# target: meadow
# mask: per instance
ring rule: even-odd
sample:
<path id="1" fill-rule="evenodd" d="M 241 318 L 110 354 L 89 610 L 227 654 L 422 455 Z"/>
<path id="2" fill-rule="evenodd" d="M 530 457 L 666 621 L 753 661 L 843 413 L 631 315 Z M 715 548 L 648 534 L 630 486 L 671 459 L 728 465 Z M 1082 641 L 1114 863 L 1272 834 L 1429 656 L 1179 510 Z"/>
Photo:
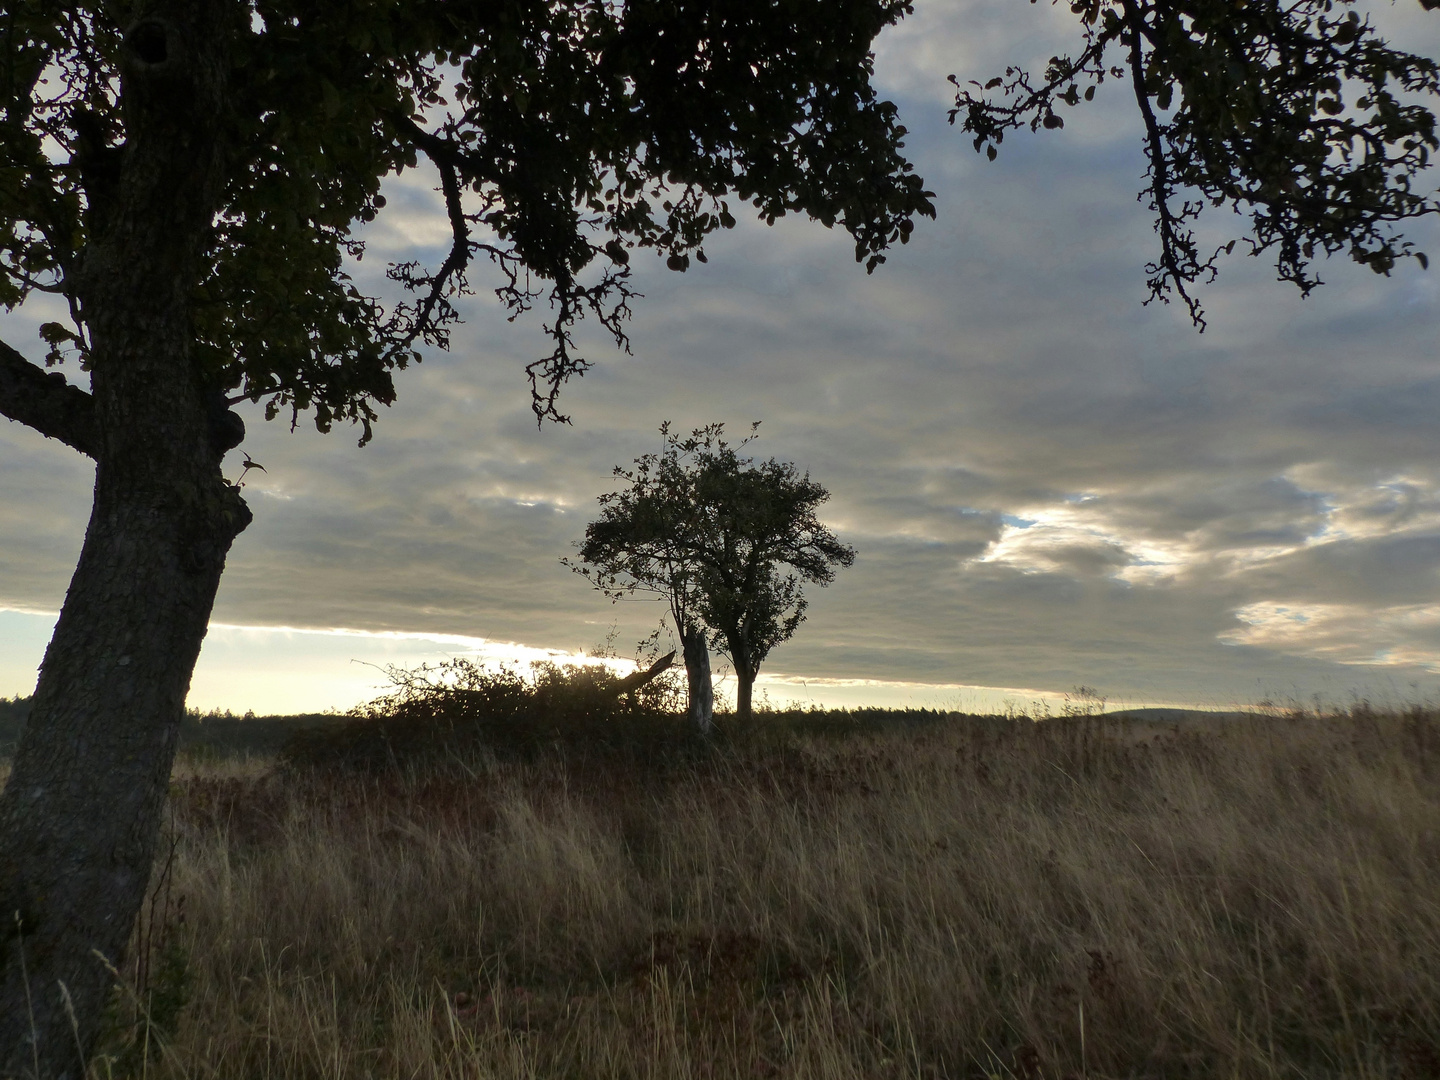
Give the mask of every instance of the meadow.
<path id="1" fill-rule="evenodd" d="M 1440 1077 L 1440 717 L 1426 709 L 1236 717 L 1179 726 L 1085 714 L 1041 720 L 918 713 L 761 714 L 752 727 L 700 744 L 665 714 L 586 715 L 547 728 L 542 710 L 473 728 L 382 701 L 343 738 L 313 737 L 274 757 L 187 753 L 177 765 L 152 900 L 143 913 L 93 1076 L 228 1078 L 773 1078 Z"/>

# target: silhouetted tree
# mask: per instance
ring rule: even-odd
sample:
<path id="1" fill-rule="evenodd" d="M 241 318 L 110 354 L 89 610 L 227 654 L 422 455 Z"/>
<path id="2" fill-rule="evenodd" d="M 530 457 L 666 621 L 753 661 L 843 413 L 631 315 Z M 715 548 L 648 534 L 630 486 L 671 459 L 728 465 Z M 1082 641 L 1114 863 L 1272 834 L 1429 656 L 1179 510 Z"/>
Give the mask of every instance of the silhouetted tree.
<path id="1" fill-rule="evenodd" d="M 625 0 L 136 0 L 130 3 L 30 0 L 0 10 L 0 305 L 12 309 L 34 293 L 49 294 L 69 316 L 41 327 L 51 368 L 69 355 L 88 379 L 89 391 L 0 344 L 0 412 L 95 459 L 93 514 L 0 806 L 0 1075 L 77 1076 L 93 1041 L 111 978 L 95 953 L 119 960 L 143 896 L 188 688 L 229 546 L 252 518 L 237 486 L 222 478 L 221 458 L 245 436 L 231 404 L 265 401 L 266 415 L 311 413 L 320 431 L 350 419 L 369 440 L 376 406 L 394 400 L 393 374 L 430 346 L 443 348 L 478 259 L 495 267 L 499 297 L 515 314 L 547 301 L 551 352 L 528 367 L 536 415 L 556 419 L 559 386 L 587 363 L 572 351 L 571 326 L 588 311 L 623 345 L 631 250 L 649 247 L 681 271 L 747 202 L 768 222 L 794 211 L 849 230 L 868 269 L 931 208 L 930 196 L 900 153 L 905 130 L 870 85 L 872 38 L 909 9 L 904 0 Z M 391 308 L 358 291 L 345 266 L 364 249 L 351 227 L 384 211 L 381 181 L 425 157 L 437 172 L 453 240 L 441 266 L 392 265 L 389 277 L 415 293 Z"/>
<path id="2" fill-rule="evenodd" d="M 692 693 L 690 716 L 697 724 L 707 724 L 694 699 L 696 684 L 709 686 L 708 656 L 702 672 L 692 665 L 692 650 L 704 655 L 704 640 L 696 621 L 710 628 L 712 643 L 730 659 L 737 676 L 736 715 L 750 717 L 752 687 L 761 665 L 774 647 L 791 637 L 806 615 L 802 583 L 828 585 L 837 566 L 851 566 L 856 555 L 820 522 L 815 511 L 830 494 L 792 464 L 771 460 L 759 464 L 738 454 L 754 437 L 759 425 L 735 448 L 723 439 L 723 424 L 711 424 L 682 439 L 664 424 L 660 427 L 665 449 L 636 459 L 633 468 L 616 467 L 614 474 L 629 486 L 601 496 L 602 515 L 587 528 L 577 569 L 614 599 L 647 591 L 667 599 L 683 644 Z"/>

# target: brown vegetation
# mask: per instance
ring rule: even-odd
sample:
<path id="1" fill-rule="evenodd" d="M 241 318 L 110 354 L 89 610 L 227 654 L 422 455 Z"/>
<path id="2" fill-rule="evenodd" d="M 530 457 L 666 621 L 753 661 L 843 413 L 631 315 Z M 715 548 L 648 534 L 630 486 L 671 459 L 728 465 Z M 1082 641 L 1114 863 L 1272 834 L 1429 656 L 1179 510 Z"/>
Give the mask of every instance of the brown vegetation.
<path id="1" fill-rule="evenodd" d="M 517 754 L 483 748 L 376 767 L 206 765 L 178 774 L 172 789 L 174 861 L 152 917 L 146 999 L 164 1005 L 149 1051 L 124 1048 L 147 1030 L 127 1005 L 111 1020 L 110 1069 L 195 1078 L 726 1077 L 1431 1077 L 1440 1075 L 1440 726 L 1429 712 L 1379 715 L 1359 709 L 1347 717 L 1254 717 L 1195 733 L 1092 716 L 1050 720 L 942 719 L 881 725 L 839 716 L 828 733 L 773 731 L 702 748 L 676 740 L 664 756 L 571 740 Z"/>

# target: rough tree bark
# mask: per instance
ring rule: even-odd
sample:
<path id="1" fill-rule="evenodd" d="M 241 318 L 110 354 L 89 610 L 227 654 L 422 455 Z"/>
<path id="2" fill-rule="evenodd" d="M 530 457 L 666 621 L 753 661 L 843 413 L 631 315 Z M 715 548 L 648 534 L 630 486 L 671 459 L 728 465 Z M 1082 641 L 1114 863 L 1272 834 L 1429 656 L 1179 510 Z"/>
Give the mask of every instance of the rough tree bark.
<path id="1" fill-rule="evenodd" d="M 145 892 L 186 695 L 229 547 L 251 518 L 237 490 L 220 475 L 222 453 L 239 440 L 233 413 L 217 418 L 202 374 L 192 361 L 189 307 L 199 261 L 224 183 L 228 20 L 244 7 L 225 0 L 171 0 L 147 5 L 126 33 L 121 66 L 126 135 L 117 185 L 90 193 L 91 232 L 74 280 L 91 343 L 91 395 L 51 382 L 75 407 L 57 410 L 51 434 L 96 458 L 94 504 L 79 562 L 41 669 L 31 711 L 0 808 L 0 1077 L 80 1077 L 113 979 L 98 956 L 119 963 Z M 3 358 L 13 384 L 18 377 L 12 351 Z"/>
<path id="2" fill-rule="evenodd" d="M 713 732 L 714 699 L 708 648 L 703 630 L 691 623 L 685 622 L 679 627 L 686 670 L 688 695 L 687 718 L 701 736 L 709 737 Z"/>

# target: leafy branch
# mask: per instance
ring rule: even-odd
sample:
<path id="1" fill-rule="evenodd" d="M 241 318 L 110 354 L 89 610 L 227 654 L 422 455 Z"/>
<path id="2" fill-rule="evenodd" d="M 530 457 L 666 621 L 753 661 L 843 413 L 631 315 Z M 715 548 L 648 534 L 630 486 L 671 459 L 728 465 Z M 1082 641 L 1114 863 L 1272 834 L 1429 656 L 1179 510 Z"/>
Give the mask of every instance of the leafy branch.
<path id="1" fill-rule="evenodd" d="M 1385 276 L 1405 257 L 1428 267 L 1428 258 L 1398 231 L 1401 223 L 1440 211 L 1440 203 L 1417 183 L 1439 141 L 1432 109 L 1411 99 L 1440 95 L 1440 67 L 1431 59 L 1391 48 L 1348 0 L 1074 0 L 1070 8 L 1080 17 L 1084 46 L 1076 57 L 1052 57 L 1039 81 L 1015 67 L 971 91 L 950 76 L 958 91 L 949 121 L 974 136 L 975 147 L 994 161 L 1006 131 L 1058 129 L 1065 123 L 1057 107 L 1092 100 L 1103 81 L 1127 75 L 1144 123 L 1147 185 L 1140 195 L 1154 214 L 1161 254 L 1146 267 L 1149 302 L 1179 295 L 1198 329 L 1205 327 L 1204 312 L 1189 287 L 1215 279 L 1218 258 L 1243 241 L 1252 257 L 1273 251 L 1277 275 L 1307 294 L 1322 281 L 1311 267 L 1316 256 L 1341 253 Z M 1205 208 L 1227 206 L 1250 217 L 1248 231 L 1202 255 L 1192 226 Z M 1109 63 L 1111 49 L 1121 50 L 1121 63 Z"/>

